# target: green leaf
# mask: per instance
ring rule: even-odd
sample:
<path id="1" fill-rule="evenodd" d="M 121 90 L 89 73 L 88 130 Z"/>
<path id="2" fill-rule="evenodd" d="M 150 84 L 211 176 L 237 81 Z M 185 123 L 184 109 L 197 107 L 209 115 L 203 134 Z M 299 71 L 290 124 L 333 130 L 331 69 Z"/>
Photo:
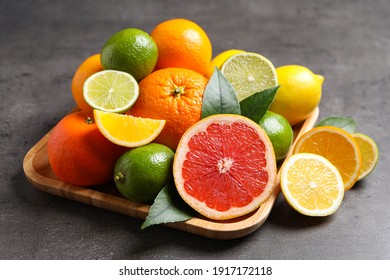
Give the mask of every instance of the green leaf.
<path id="1" fill-rule="evenodd" d="M 331 116 L 323 119 L 315 126 L 332 126 L 340 128 L 350 133 L 354 133 L 357 125 L 355 121 L 351 118 L 339 116 Z"/>
<path id="2" fill-rule="evenodd" d="M 259 122 L 269 108 L 273 101 L 279 86 L 277 86 L 272 88 L 261 91 L 250 96 L 240 102 L 241 111 L 241 115 L 249 118 L 257 123 Z"/>
<path id="3" fill-rule="evenodd" d="M 174 185 L 170 184 L 163 188 L 157 196 L 149 211 L 149 213 L 140 229 L 144 229 L 149 226 L 164 223 L 184 221 L 192 218 L 197 214 L 194 210 L 183 201 L 177 191 Z"/>
<path id="4" fill-rule="evenodd" d="M 205 89 L 203 99 L 201 118 L 205 118 L 212 115 L 219 114 L 241 114 L 240 107 L 236 94 L 233 88 L 228 80 L 224 76 L 217 67 L 216 67 Z"/>

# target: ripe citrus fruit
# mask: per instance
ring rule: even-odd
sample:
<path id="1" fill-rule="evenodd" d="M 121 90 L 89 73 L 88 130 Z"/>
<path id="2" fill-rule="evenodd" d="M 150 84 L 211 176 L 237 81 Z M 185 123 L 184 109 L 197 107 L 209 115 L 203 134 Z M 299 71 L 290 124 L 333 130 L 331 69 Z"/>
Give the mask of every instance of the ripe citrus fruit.
<path id="1" fill-rule="evenodd" d="M 236 54 L 244 52 L 243 50 L 231 49 L 229 50 L 223 51 L 223 52 L 219 54 L 211 60 L 211 64 L 210 67 L 209 72 L 207 75 L 208 78 L 210 78 L 214 71 L 216 66 L 220 70 L 222 66 L 225 61 L 232 56 Z"/>
<path id="2" fill-rule="evenodd" d="M 162 144 L 152 143 L 147 145 L 133 149 L 123 154 L 118 160 L 115 165 L 114 174 L 114 179 L 116 186 L 122 195 L 128 199 L 143 203 L 151 203 L 162 189 L 170 182 L 172 182 L 172 167 L 174 155 L 173 151 Z"/>
<path id="3" fill-rule="evenodd" d="M 300 153 L 289 157 L 283 164 L 281 170 L 281 189 L 288 203 L 297 211 L 305 215 L 312 216 L 327 216 L 334 213 L 339 207 L 344 196 L 344 185 L 340 174 L 336 167 L 325 158 L 316 154 L 304 153 Z"/>
<path id="4" fill-rule="evenodd" d="M 141 118 L 114 113 L 106 112 L 98 110 L 94 110 L 94 117 L 99 130 L 110 141 L 118 145 L 128 147 L 137 147 L 148 144 L 156 138 L 162 130 L 165 124 L 165 120 L 157 120 L 145 118 Z"/>
<path id="5" fill-rule="evenodd" d="M 136 28 L 129 28 L 120 31 L 114 34 L 107 40 L 102 49 L 101 54 L 101 63 L 105 69 L 117 70 L 126 72 L 130 74 L 138 81 L 139 81 L 153 71 L 157 61 L 158 52 L 157 47 L 153 39 L 145 32 Z"/>
<path id="6" fill-rule="evenodd" d="M 293 138 L 293 131 L 291 126 L 287 120 L 282 116 L 278 114 L 274 113 L 268 110 L 259 122 L 259 124 L 264 130 L 267 134 L 271 141 L 274 149 L 276 159 L 279 160 L 285 158 L 292 144 Z"/>
<path id="7" fill-rule="evenodd" d="M 191 70 L 180 68 L 167 68 L 153 72 L 139 83 L 140 91 L 138 100 L 128 112 L 129 114 L 139 117 L 166 120 L 166 124 L 163 130 L 155 140 L 155 142 L 163 144 L 175 150 L 178 143 L 184 132 L 193 124 L 200 120 L 203 93 L 207 83 L 207 79 L 202 75 Z"/>
<path id="8" fill-rule="evenodd" d="M 258 208 L 270 195 L 274 189 L 276 176 L 276 162 L 271 142 L 266 134 L 259 125 L 247 118 L 236 115 L 220 114 L 211 116 L 201 120 L 186 131 L 181 140 L 176 151 L 173 167 L 174 180 L 177 190 L 184 201 L 201 214 L 211 219 L 222 220 L 242 216 Z"/>
<path id="9" fill-rule="evenodd" d="M 236 92 L 238 100 L 240 101 L 254 94 L 263 90 L 277 86 L 277 77 L 275 68 L 269 60 L 260 54 L 248 52 L 242 52 L 244 53 L 239 53 L 232 56 L 223 63 L 221 71 L 232 85 Z"/>
<path id="10" fill-rule="evenodd" d="M 318 105 L 320 101 L 322 93 L 322 85 L 324 80 L 323 76 L 314 74 L 312 71 L 305 67 L 297 65 L 285 65 L 287 66 L 278 67 L 276 70 L 277 75 L 280 86 L 277 92 L 274 100 L 269 109 L 270 110 L 284 116 L 289 121 L 291 125 L 295 125 L 306 119 Z"/>
<path id="11" fill-rule="evenodd" d="M 375 167 L 378 161 L 379 155 L 379 151 L 377 146 L 374 140 L 368 136 L 364 134 L 360 133 L 353 133 L 352 136 L 355 140 L 359 147 L 362 157 L 362 171 L 358 179 L 359 180 L 363 179 L 365 177 L 371 173 Z"/>
<path id="12" fill-rule="evenodd" d="M 138 97 L 139 93 L 139 87 L 137 81 L 129 74 L 123 71 L 109 70 L 103 70 L 92 75 L 85 81 L 83 89 L 83 95 L 85 100 L 92 108 L 111 112 L 122 113 L 126 111 L 134 104 Z"/>
<path id="13" fill-rule="evenodd" d="M 101 65 L 100 58 L 100 54 L 96 54 L 91 56 L 81 63 L 77 69 L 73 77 L 71 87 L 73 97 L 79 109 L 85 113 L 86 117 L 92 117 L 92 113 L 93 109 L 85 100 L 83 94 L 83 86 L 88 77 L 95 73 L 103 70 L 103 66 Z"/>
<path id="14" fill-rule="evenodd" d="M 47 145 L 48 153 L 48 157 L 52 170 L 59 179 L 67 183 L 82 186 L 93 186 L 103 184 L 112 180 L 112 174 L 116 160 L 125 150 L 121 147 L 116 145 L 107 140 L 99 131 L 95 123 L 91 123 L 91 119 L 87 119 L 81 111 L 77 111 L 66 116 L 55 126 L 50 134 Z"/>
<path id="15" fill-rule="evenodd" d="M 362 157 L 358 146 L 356 142 L 350 134 L 342 129 L 330 126 L 320 126 L 312 129 L 303 135 L 298 139 L 294 148 L 294 153 L 312 153 L 320 155 L 329 160 L 339 171 L 342 177 L 344 183 L 344 187 L 346 191 L 353 187 L 353 186 L 360 176 L 362 164 Z"/>
<path id="16" fill-rule="evenodd" d="M 212 55 L 212 45 L 206 33 L 200 26 L 193 22 L 186 19 L 182 19 L 178 18 L 165 21 L 157 25 L 151 33 L 151 36 L 154 40 L 158 48 L 158 60 L 156 65 L 156 69 L 175 67 L 184 68 L 193 70 L 203 75 L 207 75 L 209 68 Z"/>

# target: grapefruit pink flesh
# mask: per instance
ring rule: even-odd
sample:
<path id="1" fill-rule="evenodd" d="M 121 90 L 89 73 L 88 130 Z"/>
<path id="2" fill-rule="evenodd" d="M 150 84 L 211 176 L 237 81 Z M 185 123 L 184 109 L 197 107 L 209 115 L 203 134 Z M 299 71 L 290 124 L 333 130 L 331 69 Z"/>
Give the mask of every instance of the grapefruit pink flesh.
<path id="1" fill-rule="evenodd" d="M 258 125 L 247 118 L 235 115 L 216 115 L 205 119 L 192 126 L 183 136 L 177 150 L 174 165 L 174 174 L 176 186 L 183 199 L 197 211 L 207 217 L 214 219 L 227 219 L 244 215 L 258 208 L 269 196 L 273 190 L 276 173 L 276 163 L 271 143 L 268 137 Z"/>

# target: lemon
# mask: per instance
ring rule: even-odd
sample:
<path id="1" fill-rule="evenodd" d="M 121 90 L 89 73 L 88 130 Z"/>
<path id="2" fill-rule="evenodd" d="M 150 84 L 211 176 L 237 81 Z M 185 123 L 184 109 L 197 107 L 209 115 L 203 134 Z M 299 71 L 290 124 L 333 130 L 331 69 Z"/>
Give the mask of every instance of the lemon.
<path id="1" fill-rule="evenodd" d="M 310 216 L 327 216 L 332 214 L 340 207 L 344 194 L 344 183 L 339 171 L 332 163 L 325 158 L 316 154 L 306 153 L 298 153 L 288 158 L 283 164 L 281 170 L 281 189 L 285 198 L 292 208 L 302 214 Z"/>
<path id="2" fill-rule="evenodd" d="M 274 100 L 270 107 L 270 110 L 284 116 L 289 121 L 291 125 L 296 125 L 308 117 L 318 105 L 321 99 L 322 91 L 322 85 L 324 80 L 323 76 L 314 74 L 311 70 L 303 66 L 295 65 L 287 65 L 276 68 L 276 71 L 280 87 L 277 92 Z"/>
<path id="3" fill-rule="evenodd" d="M 285 158 L 292 144 L 293 138 L 293 131 L 291 126 L 287 120 L 282 116 L 278 114 L 274 113 L 268 110 L 259 122 L 259 124 L 264 130 L 267 134 L 271 141 L 274 149 L 276 159 L 279 160 Z"/>
<path id="4" fill-rule="evenodd" d="M 363 179 L 371 173 L 375 167 L 378 161 L 379 156 L 379 152 L 378 147 L 374 140 L 368 136 L 364 134 L 360 133 L 353 133 L 352 136 L 358 145 L 361 153 L 362 159 L 362 169 L 360 175 L 358 179 L 359 180 Z"/>
<path id="5" fill-rule="evenodd" d="M 155 143 L 151 143 L 144 146 L 133 149 L 123 154 L 117 161 L 114 170 L 114 179 L 116 187 L 123 196 L 131 200 L 142 203 L 152 203 L 155 198 L 158 194 L 167 184 L 173 180 L 172 169 L 174 153 L 171 149 L 163 145 Z"/>
<path id="6" fill-rule="evenodd" d="M 225 61 L 232 56 L 236 54 L 244 52 L 243 50 L 231 49 L 229 50 L 227 50 L 220 53 L 211 60 L 210 68 L 209 70 L 208 77 L 210 78 L 214 71 L 216 66 L 220 70 L 222 66 Z"/>
<path id="7" fill-rule="evenodd" d="M 137 81 L 129 74 L 121 71 L 109 70 L 103 70 L 92 75 L 84 82 L 83 89 L 83 96 L 85 100 L 92 108 L 110 112 L 122 113 L 128 110 L 136 101 L 139 95 L 139 87 Z"/>
<path id="8" fill-rule="evenodd" d="M 166 123 L 166 120 L 157 120 L 153 119 L 136 117 L 128 115 L 106 112 L 98 110 L 94 110 L 94 115 L 95 121 L 100 132 L 111 142 L 121 146 L 133 148 L 145 145 L 151 142 L 160 134 Z"/>
<path id="9" fill-rule="evenodd" d="M 101 54 L 101 62 L 104 69 L 118 70 L 126 72 L 130 74 L 138 81 L 139 81 L 152 72 L 157 62 L 158 54 L 158 49 L 153 39 L 148 33 L 136 28 L 129 28 L 120 31 L 114 34 L 107 40 L 102 49 Z"/>
<path id="10" fill-rule="evenodd" d="M 222 74 L 227 78 L 236 92 L 238 100 L 240 101 L 256 93 L 276 86 L 278 82 L 277 79 L 277 75 L 273 64 L 266 58 L 260 54 L 249 52 L 244 52 L 233 55 L 223 63 L 221 70 Z"/>

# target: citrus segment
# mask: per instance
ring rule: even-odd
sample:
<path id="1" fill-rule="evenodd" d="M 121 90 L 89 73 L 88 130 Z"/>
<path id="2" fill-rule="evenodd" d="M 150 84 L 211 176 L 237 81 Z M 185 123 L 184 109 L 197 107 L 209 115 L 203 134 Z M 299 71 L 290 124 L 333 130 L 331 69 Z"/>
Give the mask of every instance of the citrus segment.
<path id="1" fill-rule="evenodd" d="M 277 86 L 277 76 L 275 68 L 271 62 L 267 58 L 256 53 L 245 52 L 232 55 L 222 66 L 221 71 L 232 85 L 236 92 L 239 101 L 240 101 L 254 94 L 263 90 Z"/>
<path id="2" fill-rule="evenodd" d="M 362 160 L 359 148 L 356 142 L 350 134 L 342 129 L 330 126 L 323 126 L 314 128 L 300 137 L 297 142 L 294 149 L 294 153 L 312 153 L 320 155 L 329 160 L 339 171 L 343 179 L 345 190 L 351 189 L 360 176 L 362 164 Z"/>
<path id="3" fill-rule="evenodd" d="M 265 133 L 257 124 L 245 117 L 234 115 L 219 114 L 211 116 L 200 121 L 187 130 L 180 142 L 177 149 L 173 166 L 175 183 L 180 195 L 190 206 L 203 215 L 209 218 L 219 220 L 228 219 L 244 215 L 258 208 L 269 196 L 273 190 L 276 176 L 276 162 L 271 142 Z"/>
<path id="4" fill-rule="evenodd" d="M 114 113 L 106 112 L 98 110 L 94 110 L 94 117 L 99 130 L 107 139 L 116 144 L 127 147 L 136 147 L 148 144 L 158 136 L 164 127 L 165 123 L 165 120 L 158 120 L 136 117 Z"/>
<path id="5" fill-rule="evenodd" d="M 362 157 L 362 171 L 358 179 L 359 180 L 363 179 L 365 177 L 370 174 L 375 167 L 378 161 L 379 155 L 378 147 L 377 146 L 374 140 L 368 136 L 361 133 L 353 133 L 352 135 L 359 147 Z"/>
<path id="6" fill-rule="evenodd" d="M 134 104 L 138 97 L 139 93 L 139 89 L 138 84 L 134 78 L 129 74 L 121 71 L 109 70 L 103 70 L 92 75 L 85 81 L 83 89 L 83 95 L 85 100 L 92 108 L 110 112 L 122 113 L 129 109 Z"/>
<path id="7" fill-rule="evenodd" d="M 344 195 L 344 184 L 340 174 L 336 167 L 325 158 L 316 154 L 300 153 L 289 157 L 284 163 L 281 169 L 281 189 L 287 201 L 296 211 L 309 216 L 326 216 L 332 214 L 337 210 L 341 203 Z"/>

